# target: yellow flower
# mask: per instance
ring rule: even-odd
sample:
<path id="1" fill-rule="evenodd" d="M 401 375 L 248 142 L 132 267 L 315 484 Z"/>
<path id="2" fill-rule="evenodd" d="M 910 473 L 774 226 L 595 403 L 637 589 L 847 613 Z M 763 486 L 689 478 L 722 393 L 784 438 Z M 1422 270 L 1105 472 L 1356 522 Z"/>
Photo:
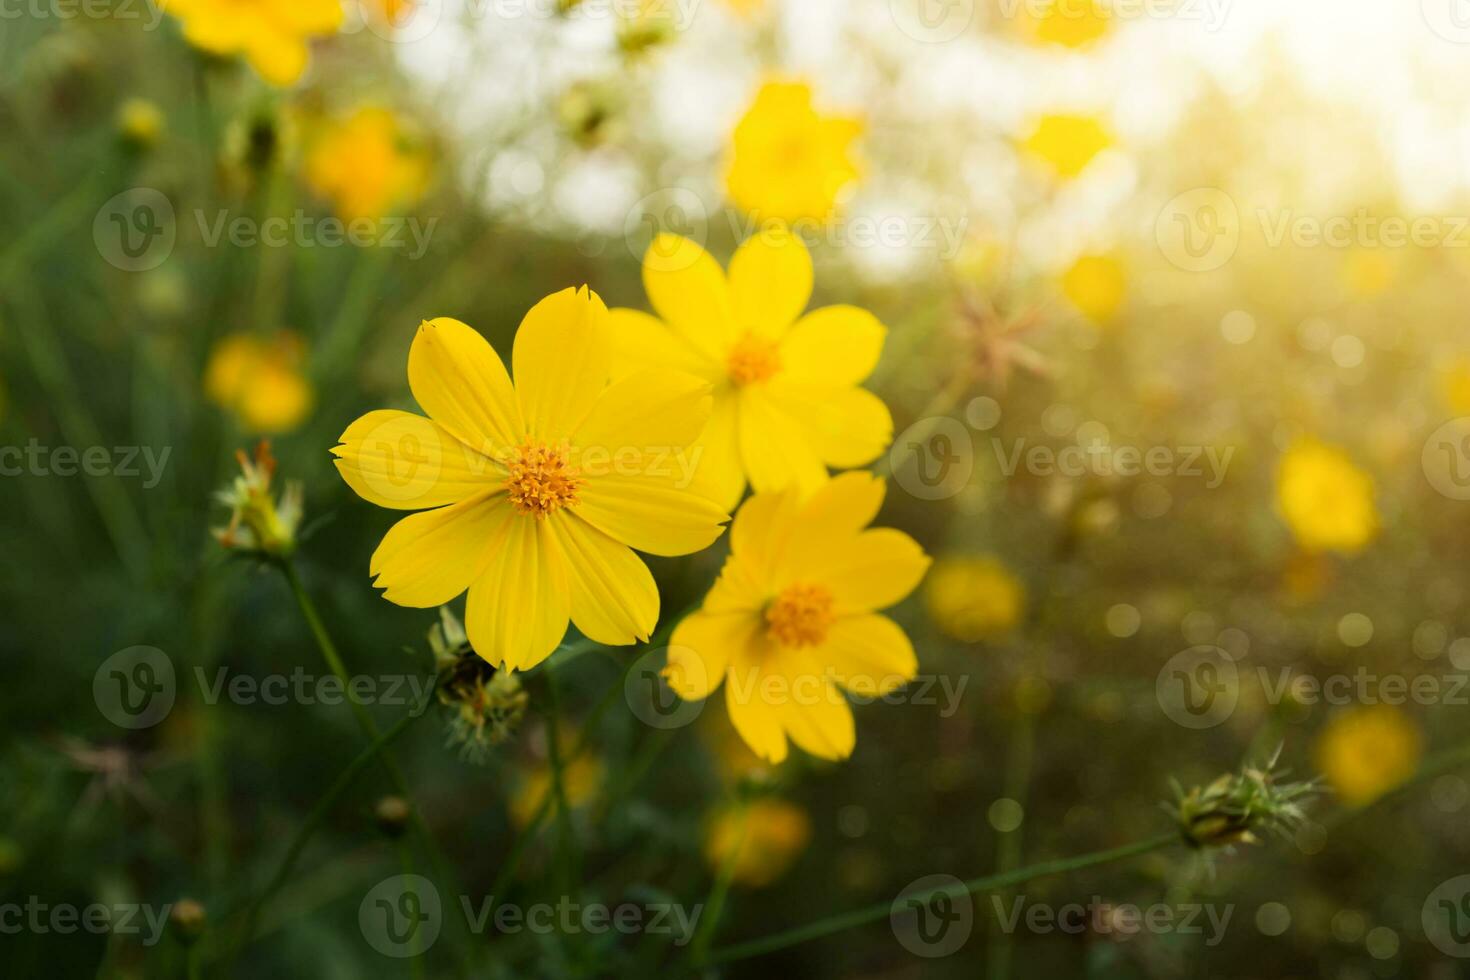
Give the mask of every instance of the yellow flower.
<path id="1" fill-rule="evenodd" d="M 925 596 L 928 613 L 941 630 L 959 640 L 969 642 L 1004 633 L 1016 625 L 1025 606 L 1026 596 L 1024 585 L 996 558 L 987 557 L 943 558 L 937 561 L 926 582 Z"/>
<path id="2" fill-rule="evenodd" d="M 426 154 L 409 146 L 393 114 L 385 108 L 368 106 L 360 108 L 348 118 L 330 125 L 316 140 L 308 153 L 304 167 L 305 179 L 314 192 L 331 200 L 338 215 L 346 220 L 382 217 L 394 208 L 412 204 L 423 194 L 429 178 L 429 162 Z"/>
<path id="3" fill-rule="evenodd" d="M 1460 356 L 1439 369 L 1439 389 L 1442 400 L 1449 410 L 1461 415 L 1470 414 L 1470 357 Z"/>
<path id="4" fill-rule="evenodd" d="M 681 555 L 701 550 L 719 536 L 726 513 L 688 487 L 697 459 L 686 452 L 709 418 L 709 387 L 698 378 L 665 370 L 638 371 L 612 383 L 606 307 L 586 287 L 550 295 L 526 314 L 513 347 L 514 387 L 501 359 L 481 335 L 457 319 L 441 318 L 421 323 L 408 356 L 408 381 L 414 396 L 429 418 L 394 409 L 369 412 L 347 428 L 333 452 L 342 477 L 361 497 L 382 507 L 425 511 L 399 520 L 371 558 L 371 571 L 390 602 L 421 609 L 446 604 L 468 589 L 465 624 L 470 642 L 481 657 L 505 669 L 528 669 L 545 659 L 560 643 L 570 619 L 584 635 L 601 644 L 629 644 L 649 636 L 659 616 L 659 595 L 653 577 L 631 548 L 657 555 Z"/>
<path id="5" fill-rule="evenodd" d="M 1023 142 L 1024 149 L 1051 167 L 1059 177 L 1073 178 L 1079 175 L 1097 155 L 1113 145 L 1112 136 L 1099 119 L 1091 116 L 1060 114 L 1042 116 L 1032 132 Z"/>
<path id="6" fill-rule="evenodd" d="M 1399 264 L 1397 254 L 1390 250 L 1361 248 L 1350 251 L 1343 259 L 1341 273 L 1344 284 L 1357 297 L 1367 299 L 1381 295 L 1393 285 L 1398 276 Z"/>
<path id="7" fill-rule="evenodd" d="M 563 769 L 562 788 L 569 810 L 580 809 L 594 800 L 604 781 L 604 767 L 597 758 L 584 754 L 568 762 Z M 511 818 L 518 828 L 529 824 L 550 794 L 555 794 L 553 776 L 549 766 L 538 770 L 521 780 L 508 804 Z M 553 797 L 552 810 L 553 815 L 556 804 Z"/>
<path id="8" fill-rule="evenodd" d="M 1127 282 L 1122 265 L 1115 257 L 1104 255 L 1085 255 L 1078 258 L 1062 277 L 1062 290 L 1066 297 L 1078 310 L 1095 323 L 1106 324 L 1113 320 L 1122 306 L 1127 294 Z"/>
<path id="9" fill-rule="evenodd" d="M 728 195 L 738 207 L 759 218 L 791 222 L 804 218 L 822 219 L 832 212 L 840 192 L 859 177 L 859 171 L 850 154 L 850 146 L 863 130 L 860 119 L 819 115 L 813 107 L 811 87 L 801 82 L 770 81 L 763 85 L 749 109 L 734 129 L 727 179 Z"/>
<path id="10" fill-rule="evenodd" d="M 147 149 L 157 144 L 163 133 L 165 125 L 165 117 L 157 104 L 149 100 L 140 98 L 130 98 L 120 106 L 116 116 L 118 129 L 123 139 L 128 145 L 141 149 Z"/>
<path id="11" fill-rule="evenodd" d="M 701 484 L 712 498 L 732 509 L 748 481 L 758 493 L 795 485 L 807 492 L 826 480 L 826 467 L 849 468 L 868 464 L 886 449 L 892 437 L 892 419 L 882 400 L 858 386 L 876 365 L 887 330 L 871 313 L 852 306 L 828 306 L 802 316 L 813 288 L 812 258 L 800 240 L 785 230 L 769 230 L 746 241 L 734 254 L 728 277 L 697 243 L 671 235 L 659 235 L 643 262 L 643 282 L 657 317 L 624 308 L 612 311 L 615 350 L 623 369 L 653 365 L 695 373 L 713 385 L 713 415 L 698 445 Z"/>
<path id="12" fill-rule="evenodd" d="M 853 716 L 843 689 L 861 697 L 882 696 L 912 680 L 918 665 L 910 640 L 892 620 L 875 612 L 899 602 L 917 586 L 931 562 L 912 538 L 893 529 L 864 530 L 877 513 L 884 496 L 884 481 L 864 471 L 840 475 L 806 498 L 792 490 L 753 496 L 741 509 L 732 526 L 731 553 L 701 609 L 684 619 L 673 633 L 664 674 L 672 690 L 686 700 L 706 698 L 726 680 L 726 703 L 733 727 L 759 757 L 779 764 L 787 755 L 787 738 L 812 755 L 833 760 L 849 757 L 856 743 Z"/>
<path id="13" fill-rule="evenodd" d="M 754 888 L 765 887 L 784 875 L 809 842 L 811 833 L 810 819 L 803 809 L 789 802 L 771 798 L 761 798 L 747 804 L 729 807 L 720 812 L 708 828 L 705 847 L 706 860 L 716 874 L 732 860 L 732 881 Z"/>
<path id="14" fill-rule="evenodd" d="M 724 0 L 725 5 L 742 17 L 750 17 L 763 9 L 766 5 L 766 0 Z"/>
<path id="15" fill-rule="evenodd" d="M 1037 43 L 1059 45 L 1075 49 L 1082 48 L 1107 34 L 1111 26 L 1111 11 L 1099 0 L 1043 0 L 1043 5 L 1033 8 L 1028 5 L 1027 9 L 1032 12 L 1028 26 L 1031 35 Z"/>
<path id="16" fill-rule="evenodd" d="M 1421 734 L 1413 722 L 1397 709 L 1383 704 L 1352 708 L 1336 715 L 1326 724 L 1316 740 L 1314 755 L 1317 767 L 1327 778 L 1341 800 L 1351 806 L 1361 806 L 1372 802 L 1413 775 L 1418 766 L 1422 751 Z"/>
<path id="17" fill-rule="evenodd" d="M 308 61 L 308 42 L 312 37 L 334 34 L 341 25 L 343 14 L 340 0 L 160 0 L 162 8 L 183 21 L 183 36 L 196 47 L 216 55 L 243 55 L 265 80 L 277 86 L 287 86 L 298 80 L 304 72 Z"/>
<path id="18" fill-rule="evenodd" d="M 215 402 L 235 415 L 242 429 L 253 434 L 277 434 L 291 431 L 300 425 L 309 414 L 314 404 L 314 390 L 300 368 L 305 344 L 298 335 L 284 330 L 273 338 L 263 338 L 247 333 L 236 333 L 223 338 L 213 346 L 206 368 L 205 379 L 206 394 Z"/>
<path id="19" fill-rule="evenodd" d="M 1303 439 L 1294 444 L 1281 459 L 1277 474 L 1277 496 L 1280 513 L 1302 547 L 1309 552 L 1335 551 L 1349 555 L 1360 550 L 1376 535 L 1379 524 L 1375 505 L 1373 480 L 1340 449 L 1309 439 Z"/>

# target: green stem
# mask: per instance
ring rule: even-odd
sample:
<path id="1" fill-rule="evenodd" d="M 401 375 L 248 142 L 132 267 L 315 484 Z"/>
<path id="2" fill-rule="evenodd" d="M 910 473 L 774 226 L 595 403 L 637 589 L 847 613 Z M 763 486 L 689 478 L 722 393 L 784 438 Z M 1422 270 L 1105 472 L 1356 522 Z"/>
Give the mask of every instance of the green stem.
<path id="1" fill-rule="evenodd" d="M 576 845 L 565 785 L 565 767 L 562 760 L 558 734 L 559 692 L 555 666 L 548 662 L 545 670 L 548 698 L 548 709 L 546 713 L 546 729 L 549 763 L 552 774 L 552 785 L 557 814 L 557 832 L 556 863 L 560 890 L 565 894 L 575 879 Z"/>
<path id="2" fill-rule="evenodd" d="M 1010 872 L 973 879 L 958 885 L 915 894 L 910 897 L 923 904 L 942 896 L 957 897 L 994 891 L 1044 877 L 1121 861 L 1183 843 L 1178 832 L 1163 835 L 1114 848 L 1033 865 Z M 883 902 L 822 919 L 761 938 L 715 950 L 706 960 L 709 965 L 729 963 L 773 952 L 888 918 L 892 910 L 892 902 Z"/>
<path id="3" fill-rule="evenodd" d="M 707 959 L 709 946 L 718 928 L 718 924 L 731 887 L 741 851 L 744 845 L 748 828 L 746 803 L 742 801 L 739 805 L 740 824 L 733 845 L 724 856 L 704 904 L 702 919 L 691 944 L 690 961 L 698 967 Z"/>

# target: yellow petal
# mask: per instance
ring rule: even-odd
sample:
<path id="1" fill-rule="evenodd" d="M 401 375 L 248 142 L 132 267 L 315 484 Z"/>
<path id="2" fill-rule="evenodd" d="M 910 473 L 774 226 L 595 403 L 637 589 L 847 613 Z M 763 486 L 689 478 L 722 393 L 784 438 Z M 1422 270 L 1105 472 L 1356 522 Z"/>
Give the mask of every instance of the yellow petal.
<path id="1" fill-rule="evenodd" d="M 805 493 L 812 491 L 827 478 L 827 472 L 815 449 L 805 436 L 801 422 L 769 396 L 773 384 L 761 388 L 747 387 L 741 390 L 738 411 L 738 432 L 742 463 L 752 487 L 759 493 L 795 487 Z"/>
<path id="2" fill-rule="evenodd" d="M 775 570 L 783 563 L 801 508 L 801 497 L 796 491 L 756 494 L 744 503 L 733 521 L 731 535 L 731 550 L 733 558 L 749 565 L 752 570 L 752 578 L 758 581 L 774 579 Z"/>
<path id="3" fill-rule="evenodd" d="M 513 352 L 515 384 L 528 436 L 537 441 L 554 444 L 569 437 L 581 424 L 608 383 L 611 373 L 611 350 L 608 336 L 607 311 L 598 295 L 585 288 L 567 289 L 545 298 L 529 311 L 516 333 Z"/>
<path id="4" fill-rule="evenodd" d="M 902 629 L 888 617 L 872 614 L 841 617 L 832 624 L 820 653 L 823 660 L 830 665 L 838 682 L 855 694 L 866 696 L 882 696 L 902 686 L 915 677 L 918 668 L 917 659 L 911 642 Z"/>
<path id="5" fill-rule="evenodd" d="M 761 694 L 762 673 L 756 661 L 738 654 L 731 661 L 732 669 L 726 684 L 726 706 L 732 725 L 740 736 L 756 755 L 772 763 L 781 763 L 788 753 L 785 733 L 776 709 Z"/>
<path id="6" fill-rule="evenodd" d="M 469 640 L 477 653 L 489 663 L 511 670 L 524 670 L 539 664 L 556 649 L 566 632 L 570 612 L 567 570 L 559 549 L 547 539 L 544 521 L 518 514 L 508 522 L 498 548 L 493 549 L 482 576 L 469 587 L 465 624 Z"/>
<path id="7" fill-rule="evenodd" d="M 545 522 L 560 547 L 567 566 L 572 621 L 587 638 L 606 645 L 625 645 L 647 639 L 656 625 L 659 613 L 659 592 L 647 566 L 628 548 L 570 513 L 558 513 Z"/>
<path id="8" fill-rule="evenodd" d="M 812 293 L 814 277 L 812 261 L 804 243 L 783 226 L 777 225 L 748 238 L 737 250 L 730 264 L 729 287 L 737 324 L 744 329 L 753 330 L 773 337 L 781 335 L 804 311 Z"/>
<path id="9" fill-rule="evenodd" d="M 647 367 L 663 367 L 699 376 L 711 381 L 724 377 L 723 365 L 713 357 L 704 353 L 656 317 L 640 311 L 622 308 L 609 310 L 609 334 L 613 360 L 613 377 L 618 378 Z"/>
<path id="10" fill-rule="evenodd" d="M 917 587 L 932 561 L 911 537 L 896 529 L 880 528 L 865 531 L 841 544 L 830 545 L 821 555 L 794 556 L 789 564 L 793 578 L 818 581 L 832 589 L 839 613 L 881 609 L 898 603 Z"/>
<path id="11" fill-rule="evenodd" d="M 642 270 L 644 285 L 651 304 L 662 320 L 708 358 L 722 362 L 736 335 L 733 310 L 725 275 L 719 265 L 703 248 L 693 241 L 665 233 L 655 238 L 644 258 Z"/>
<path id="12" fill-rule="evenodd" d="M 830 546 L 840 544 L 864 530 L 877 517 L 886 493 L 886 484 L 882 478 L 863 470 L 838 475 L 822 486 L 804 501 L 799 519 L 794 522 L 792 549 L 796 552 L 820 553 Z"/>
<path id="13" fill-rule="evenodd" d="M 455 504 L 403 518 L 391 528 L 373 555 L 369 566 L 376 587 L 385 589 L 384 598 L 402 606 L 428 608 L 446 604 L 469 588 L 480 576 L 489 557 L 499 545 L 507 523 L 516 517 L 503 492 L 494 491 Z"/>
<path id="14" fill-rule="evenodd" d="M 297 81 L 305 71 L 308 59 L 308 49 L 305 40 L 296 36 L 258 33 L 246 40 L 246 55 L 253 68 L 270 84 L 280 87 L 286 87 Z"/>
<path id="15" fill-rule="evenodd" d="M 791 693 L 784 705 L 777 706 L 775 713 L 790 739 L 809 754 L 828 760 L 840 760 L 850 757 L 855 746 L 855 725 L 850 705 L 834 684 L 820 673 L 791 673 Z"/>
<path id="16" fill-rule="evenodd" d="M 725 387 L 714 394 L 711 414 L 703 432 L 687 453 L 696 470 L 690 489 L 712 500 L 728 511 L 733 511 L 745 490 L 746 480 L 741 462 L 738 435 L 738 395 L 732 388 Z"/>
<path id="17" fill-rule="evenodd" d="M 521 445 L 525 437 L 525 428 L 512 386 L 502 360 L 481 334 L 456 319 L 441 317 L 420 324 L 410 350 L 408 365 L 409 384 L 416 400 L 430 417 L 484 455 L 495 457 L 508 448 Z"/>
<path id="18" fill-rule="evenodd" d="M 726 561 L 702 605 L 704 611 L 712 614 L 735 613 L 755 614 L 759 618 L 761 612 L 772 597 L 774 590 L 769 587 L 769 577 L 762 574 L 760 566 L 746 559 L 731 555 Z"/>
<path id="19" fill-rule="evenodd" d="M 332 450 L 337 468 L 350 487 L 364 499 L 383 507 L 404 510 L 426 509 L 453 503 L 492 488 L 504 480 L 504 472 L 496 462 L 471 450 L 441 426 L 424 417 L 397 410 L 380 410 L 367 413 L 348 426 Z"/>
<path id="20" fill-rule="evenodd" d="M 654 457 L 685 449 L 699 437 L 711 412 L 712 400 L 708 383 L 693 375 L 660 369 L 638 371 L 609 385 L 596 400 L 582 425 L 570 437 L 578 453 L 577 465 L 590 477 L 612 470 L 615 455 L 635 453 Z"/>
<path id="21" fill-rule="evenodd" d="M 784 375 L 794 381 L 827 386 L 846 386 L 859 384 L 871 374 L 879 359 L 887 330 L 872 313 L 853 306 L 838 305 L 821 308 L 799 319 L 780 343 L 780 357 Z"/>
<path id="22" fill-rule="evenodd" d="M 614 539 L 646 553 L 664 556 L 678 556 L 702 550 L 718 537 L 728 516 L 720 506 L 688 488 L 683 470 L 691 464 L 676 454 L 663 461 L 645 461 L 638 476 L 610 474 L 588 479 L 580 491 L 580 500 L 572 506 L 574 513 Z"/>
<path id="23" fill-rule="evenodd" d="M 767 386 L 766 395 L 774 410 L 790 420 L 790 424 L 799 428 L 800 435 L 793 434 L 824 464 L 839 468 L 867 465 L 882 454 L 892 442 L 893 426 L 891 414 L 882 400 L 863 388 L 807 386 L 785 381 L 776 381 Z"/>
<path id="24" fill-rule="evenodd" d="M 724 679 L 729 664 L 738 651 L 745 650 L 754 639 L 760 624 L 759 618 L 749 613 L 715 614 L 700 611 L 688 615 L 675 629 L 670 640 L 667 665 L 662 673 L 672 690 L 685 700 L 698 700 L 706 697 L 718 688 Z"/>

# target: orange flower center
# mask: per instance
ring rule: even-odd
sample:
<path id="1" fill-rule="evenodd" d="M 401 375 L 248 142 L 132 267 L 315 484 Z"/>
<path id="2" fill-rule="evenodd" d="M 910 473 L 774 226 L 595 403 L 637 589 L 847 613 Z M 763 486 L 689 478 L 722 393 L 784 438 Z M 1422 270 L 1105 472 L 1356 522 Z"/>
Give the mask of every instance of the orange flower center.
<path id="1" fill-rule="evenodd" d="M 517 458 L 510 462 L 507 489 L 510 501 L 519 513 L 541 518 L 579 500 L 577 494 L 582 482 L 575 468 L 568 464 L 567 449 L 529 443 L 517 450 Z"/>
<path id="2" fill-rule="evenodd" d="M 818 585 L 797 584 L 788 587 L 765 608 L 764 615 L 767 625 L 767 636 L 778 644 L 787 647 L 815 646 L 825 641 L 829 629 L 835 619 L 833 594 L 826 587 Z"/>
<path id="3" fill-rule="evenodd" d="M 766 381 L 777 373 L 781 366 L 777 344 L 767 338 L 748 332 L 737 341 L 729 353 L 727 364 L 730 377 L 736 384 L 744 385 Z"/>

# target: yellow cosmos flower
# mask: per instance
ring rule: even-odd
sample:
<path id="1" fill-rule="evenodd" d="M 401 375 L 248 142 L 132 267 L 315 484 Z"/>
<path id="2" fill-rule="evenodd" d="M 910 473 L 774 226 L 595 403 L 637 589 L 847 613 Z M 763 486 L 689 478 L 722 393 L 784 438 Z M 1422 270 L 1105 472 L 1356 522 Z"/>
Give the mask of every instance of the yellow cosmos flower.
<path id="1" fill-rule="evenodd" d="M 489 342 L 464 323 L 445 317 L 421 323 L 408 357 L 408 383 L 426 417 L 394 410 L 370 411 L 347 428 L 333 452 L 342 477 L 362 498 L 386 508 L 425 511 L 405 518 L 392 527 L 371 559 L 371 571 L 390 602 L 421 609 L 442 605 L 468 590 L 465 627 L 478 655 L 504 669 L 526 669 L 544 660 L 562 640 L 569 621 L 594 642 L 616 646 L 649 637 L 659 616 L 659 592 L 646 566 L 631 549 L 670 557 L 704 549 L 720 534 L 726 513 L 688 487 L 698 458 L 686 452 L 709 418 L 709 386 L 698 378 L 666 370 L 637 371 L 612 383 L 606 307 L 586 287 L 547 296 L 526 315 L 515 338 L 512 356 L 515 385 Z"/>
<path id="2" fill-rule="evenodd" d="M 726 808 L 711 822 L 706 836 L 705 853 L 709 867 L 717 873 L 732 861 L 732 881 L 754 888 L 766 887 L 784 875 L 809 842 L 811 833 L 810 819 L 803 809 L 789 802 L 771 798 L 760 798 L 746 805 Z"/>
<path id="3" fill-rule="evenodd" d="M 242 55 L 265 80 L 277 86 L 287 86 L 299 80 L 308 63 L 308 42 L 312 37 L 335 34 L 342 23 L 343 13 L 340 0 L 160 0 L 162 8 L 182 21 L 184 37 L 194 46 L 213 54 L 227 56 Z"/>
<path id="4" fill-rule="evenodd" d="M 1108 130 L 1099 119 L 1091 116 L 1059 114 L 1041 116 L 1035 128 L 1022 144 L 1025 150 L 1048 165 L 1059 177 L 1070 179 L 1080 175 L 1096 156 L 1113 145 L 1113 138 Z"/>
<path id="5" fill-rule="evenodd" d="M 1053 44 L 1075 49 L 1084 47 L 1108 34 L 1112 23 L 1111 10 L 1100 0 L 1050 0 L 1039 6 L 1026 5 L 1031 14 L 1028 24 L 1029 32 L 1034 41 L 1040 44 Z"/>
<path id="6" fill-rule="evenodd" d="M 1061 284 L 1064 295 L 1079 311 L 1096 324 L 1106 325 L 1114 319 L 1124 303 L 1127 293 L 1127 281 L 1122 265 L 1115 257 L 1106 255 L 1083 255 L 1063 275 Z"/>
<path id="7" fill-rule="evenodd" d="M 964 642 L 974 642 L 986 637 L 1002 634 L 1016 626 L 1025 605 L 1026 593 L 1023 585 L 996 557 L 943 558 L 937 561 L 926 582 L 925 595 L 927 609 L 935 624 L 948 635 Z"/>
<path id="8" fill-rule="evenodd" d="M 1417 769 L 1422 753 L 1422 739 L 1418 727 L 1399 710 L 1384 704 L 1349 709 L 1333 717 L 1319 734 L 1313 750 L 1316 764 L 1343 802 L 1351 806 L 1361 806 L 1370 803 L 1411 777 Z"/>
<path id="9" fill-rule="evenodd" d="M 269 339 L 244 332 L 226 336 L 215 344 L 208 359 L 205 376 L 205 393 L 217 404 L 234 414 L 243 430 L 253 434 L 278 434 L 292 431 L 306 419 L 314 404 L 314 390 L 300 368 L 304 353 L 304 341 L 294 333 L 283 332 Z"/>
<path id="10" fill-rule="evenodd" d="M 821 219 L 831 213 L 840 193 L 860 175 L 850 154 L 851 145 L 862 132 L 862 122 L 855 118 L 819 115 L 813 107 L 811 87 L 802 82 L 771 81 L 762 86 L 749 109 L 734 129 L 727 175 L 727 193 L 736 206 L 756 217 L 791 222 L 804 218 Z"/>
<path id="11" fill-rule="evenodd" d="M 1379 522 L 1374 500 L 1374 484 L 1371 476 L 1357 467 L 1342 449 L 1304 438 L 1292 446 L 1281 459 L 1277 474 L 1277 500 L 1280 513 L 1302 547 L 1309 552 L 1334 551 L 1346 554 L 1356 553 L 1368 544 L 1377 533 Z"/>
<path id="12" fill-rule="evenodd" d="M 331 200 L 338 215 L 346 220 L 382 217 L 394 208 L 410 205 L 423 194 L 429 179 L 429 162 L 426 154 L 410 146 L 393 113 L 382 107 L 368 106 L 360 108 L 348 118 L 330 125 L 316 140 L 308 153 L 304 167 L 304 178 L 315 193 Z"/>
<path id="13" fill-rule="evenodd" d="M 871 313 L 852 306 L 828 306 L 802 316 L 813 288 L 813 266 L 805 245 L 786 230 L 770 230 L 745 241 L 731 261 L 728 279 L 715 260 L 693 241 L 665 234 L 654 240 L 643 262 L 643 282 L 657 317 L 627 309 L 612 310 L 614 343 L 621 371 L 656 365 L 696 374 L 712 384 L 714 402 L 710 424 L 699 441 L 701 480 L 708 495 L 730 509 L 739 501 L 747 480 L 758 493 L 794 486 L 809 491 L 827 479 L 826 467 L 849 468 L 868 464 L 886 449 L 892 437 L 892 418 L 882 400 L 858 386 L 875 368 L 887 330 Z"/>
<path id="14" fill-rule="evenodd" d="M 726 680 L 726 704 L 734 728 L 759 757 L 777 763 L 787 757 L 787 738 L 809 753 L 828 760 L 850 756 L 855 742 L 854 719 L 843 689 L 861 697 L 881 696 L 904 685 L 916 674 L 917 660 L 909 639 L 892 620 L 875 612 L 899 602 L 917 586 L 931 562 L 912 538 L 894 529 L 865 530 L 882 505 L 884 481 L 866 472 L 843 473 L 806 498 L 794 491 L 755 495 L 742 507 L 732 526 L 731 553 L 701 609 L 684 619 L 672 634 L 665 675 L 672 690 L 685 700 L 706 698 Z"/>
<path id="15" fill-rule="evenodd" d="M 562 789 L 570 810 L 580 809 L 594 801 L 603 784 L 605 772 L 602 762 L 591 755 L 582 755 L 568 762 L 563 769 Z M 549 795 L 555 792 L 552 772 L 549 767 L 543 767 L 521 780 L 508 804 L 511 820 L 518 827 L 523 827 L 530 823 Z M 555 813 L 556 802 L 553 798 L 551 813 Z"/>

